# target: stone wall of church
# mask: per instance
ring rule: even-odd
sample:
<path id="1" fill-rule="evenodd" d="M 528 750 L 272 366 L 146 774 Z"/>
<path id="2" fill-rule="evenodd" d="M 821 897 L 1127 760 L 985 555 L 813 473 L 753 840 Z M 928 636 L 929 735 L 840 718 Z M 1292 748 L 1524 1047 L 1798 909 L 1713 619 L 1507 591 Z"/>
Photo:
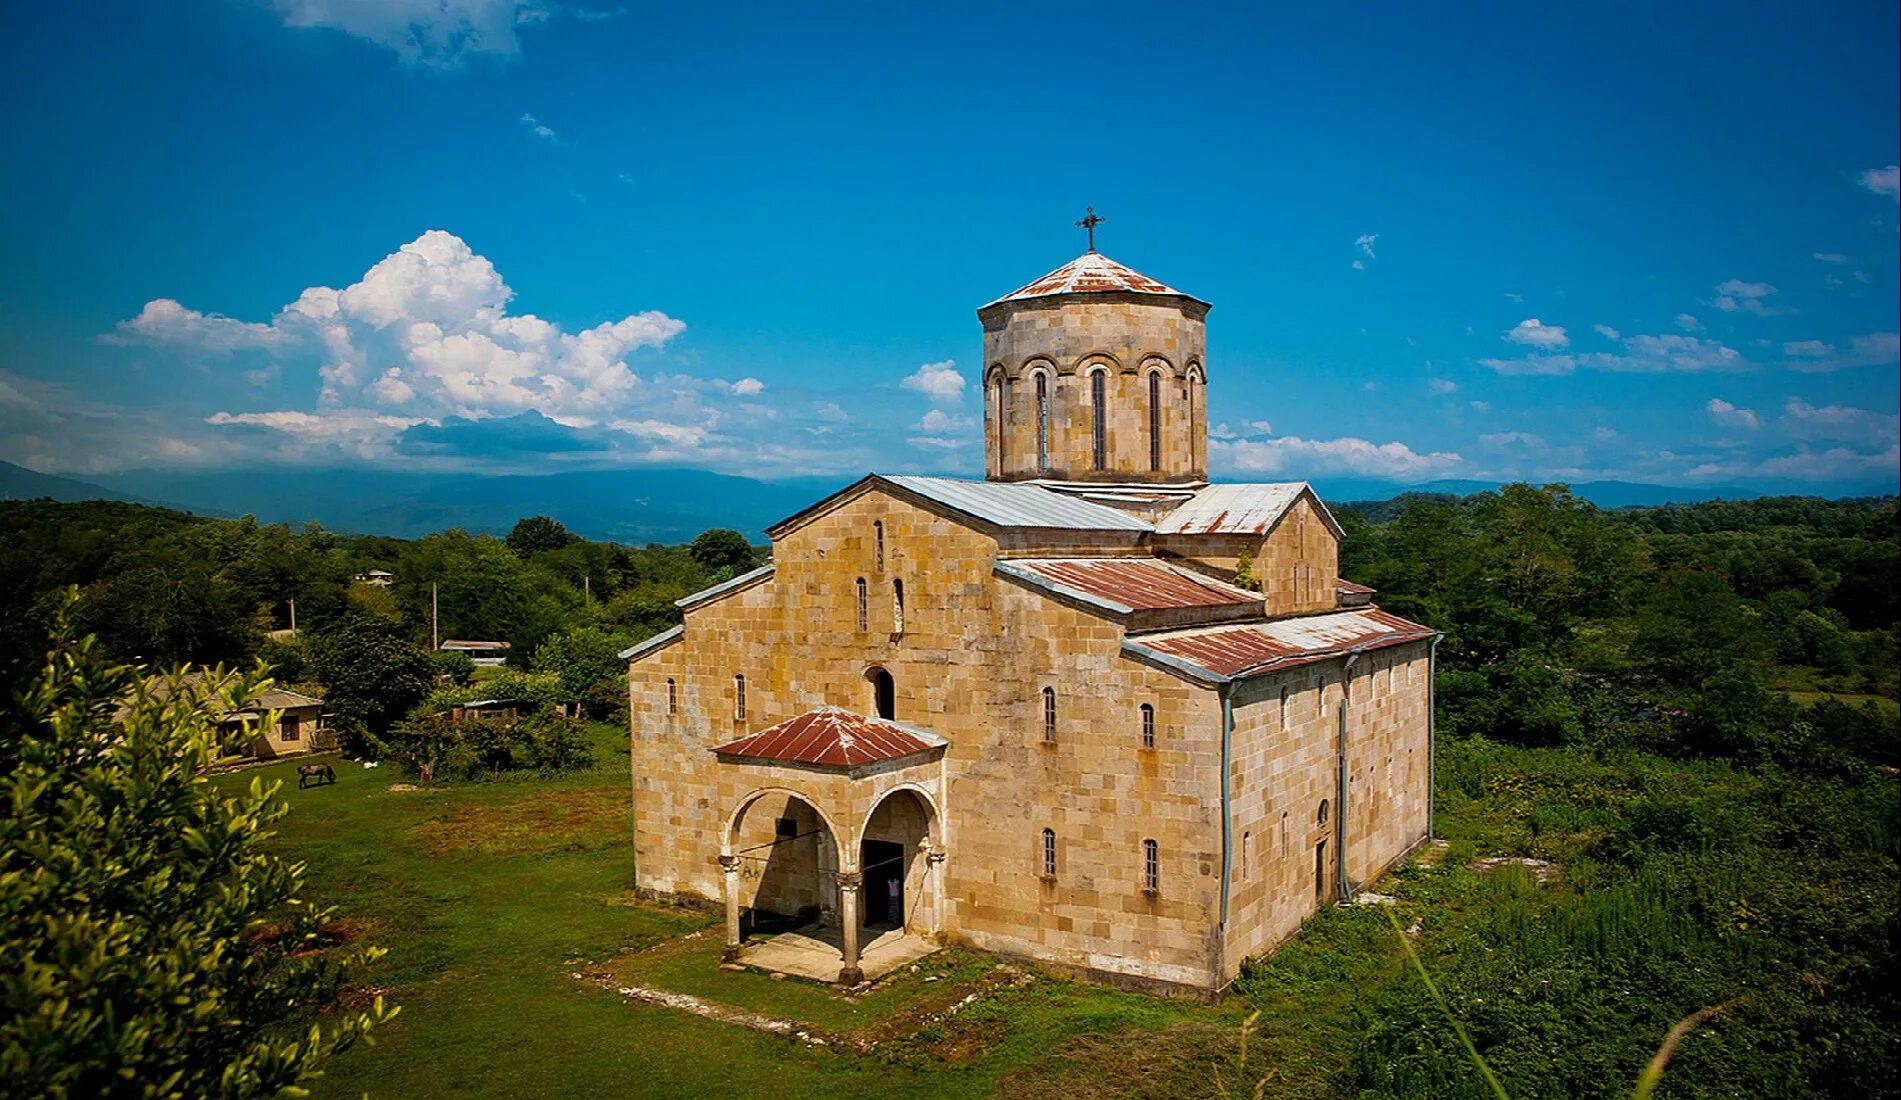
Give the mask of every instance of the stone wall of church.
<path id="1" fill-rule="evenodd" d="M 1068 295 L 995 305 L 983 311 L 986 475 L 994 479 L 1192 482 L 1206 480 L 1205 307 L 1191 301 L 1139 295 Z M 1104 371 L 1103 463 L 1096 462 L 1093 374 Z M 1038 375 L 1047 387 L 1047 439 L 1039 443 Z M 1160 433 L 1151 430 L 1151 373 L 1158 375 L 1156 413 Z"/>
<path id="2" fill-rule="evenodd" d="M 1234 857 L 1224 978 L 1237 976 L 1242 959 L 1273 949 L 1334 896 L 1338 831 L 1344 813 L 1348 880 L 1357 886 L 1375 878 L 1427 836 L 1429 670 L 1426 642 L 1369 652 L 1354 665 L 1347 735 L 1348 790 L 1344 810 L 1340 804 L 1336 764 L 1344 660 L 1308 666 L 1251 679 L 1235 689 L 1230 787 Z M 1324 861 L 1317 866 L 1317 852 L 1324 843 Z"/>
<path id="3" fill-rule="evenodd" d="M 995 543 L 975 530 L 874 489 L 780 535 L 772 578 L 687 612 L 685 637 L 630 664 L 639 883 L 644 890 L 719 899 L 723 885 L 716 860 L 723 824 L 768 770 L 790 790 L 824 787 L 813 799 L 849 834 L 840 817 L 872 811 L 843 778 L 717 763 L 709 748 L 826 703 L 873 713 L 869 668 L 879 666 L 894 677 L 897 720 L 934 731 L 950 741 L 931 797 L 941 818 L 948 934 L 977 946 L 1103 973 L 1197 986 L 1212 984 L 1218 943 L 1220 716 L 1215 694 L 1119 655 L 1119 627 L 994 577 Z M 1143 847 L 1146 838 L 1158 842 L 1158 890 L 1145 891 Z M 1156 747 L 1142 747 L 1140 704 L 1155 708 Z M 1042 830 L 1056 835 L 1057 873 L 1043 876 Z M 1055 737 L 1044 739 L 1045 687 L 1055 691 Z M 866 629 L 858 628 L 856 580 L 867 581 Z M 746 676 L 746 715 L 735 715 L 735 678 Z M 896 632 L 896 581 L 905 584 L 904 630 Z M 880 569 L 872 531 L 883 521 L 886 556 Z M 667 679 L 675 680 L 679 713 L 667 714 Z M 856 864 L 848 840 L 839 846 L 841 863 Z"/>

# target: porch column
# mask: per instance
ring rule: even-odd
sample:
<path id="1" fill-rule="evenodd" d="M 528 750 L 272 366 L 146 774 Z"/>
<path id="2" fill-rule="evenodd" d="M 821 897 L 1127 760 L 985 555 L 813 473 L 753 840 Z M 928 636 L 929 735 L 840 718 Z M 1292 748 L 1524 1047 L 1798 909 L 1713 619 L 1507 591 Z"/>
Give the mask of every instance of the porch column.
<path id="1" fill-rule="evenodd" d="M 837 881 L 840 893 L 840 909 L 843 955 L 843 963 L 837 979 L 838 985 L 853 986 L 863 982 L 864 976 L 859 964 L 858 928 L 859 924 L 859 892 L 863 875 L 857 871 L 838 872 Z"/>
<path id="2" fill-rule="evenodd" d="M 931 901 L 931 911 L 928 932 L 932 937 L 941 941 L 945 931 L 945 915 L 947 911 L 943 870 L 946 852 L 940 845 L 932 844 L 926 853 L 926 872 Z"/>
<path id="3" fill-rule="evenodd" d="M 738 960 L 741 943 L 739 874 L 741 857 L 729 854 L 723 854 L 718 858 L 723 871 L 726 912 L 726 942 L 722 957 L 723 962 L 732 963 Z"/>

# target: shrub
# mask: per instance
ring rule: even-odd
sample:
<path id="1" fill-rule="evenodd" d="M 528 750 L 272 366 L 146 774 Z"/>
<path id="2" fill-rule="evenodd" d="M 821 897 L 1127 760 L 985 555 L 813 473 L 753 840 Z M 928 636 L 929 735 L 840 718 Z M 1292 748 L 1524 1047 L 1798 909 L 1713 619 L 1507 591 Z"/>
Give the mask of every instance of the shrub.
<path id="1" fill-rule="evenodd" d="M 584 723 L 548 709 L 517 719 L 485 718 L 452 719 L 446 715 L 421 716 L 399 724 L 377 741 L 378 754 L 400 763 L 408 773 L 424 780 L 493 778 L 509 772 L 530 771 L 548 775 L 592 766 L 592 751 Z"/>
<path id="2" fill-rule="evenodd" d="M 331 1005 L 345 977 L 344 963 L 313 950 L 329 911 L 303 901 L 303 867 L 268 850 L 269 826 L 288 811 L 273 785 L 254 780 L 246 793 L 227 795 L 214 790 L 203 772 L 222 752 L 216 716 L 250 695 L 258 680 L 215 671 L 199 686 L 173 678 L 169 693 L 154 693 L 136 668 L 106 664 L 91 637 L 76 639 L 61 622 L 41 677 L 21 694 L 0 736 L 0 763 L 11 811 L 0 820 L 0 1002 L 0 1078 L 9 1097 L 148 1096 L 242 1098 L 293 1095 L 324 1063 L 395 1013 L 381 1003 L 311 1023 L 313 1014 Z"/>

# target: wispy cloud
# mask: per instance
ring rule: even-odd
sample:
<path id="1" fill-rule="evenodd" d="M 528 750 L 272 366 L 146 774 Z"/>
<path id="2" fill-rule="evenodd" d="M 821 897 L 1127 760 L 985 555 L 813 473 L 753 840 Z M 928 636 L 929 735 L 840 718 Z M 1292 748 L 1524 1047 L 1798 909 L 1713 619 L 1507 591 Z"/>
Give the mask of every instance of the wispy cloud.
<path id="1" fill-rule="evenodd" d="M 1890 165 L 1885 167 L 1865 170 L 1857 175 L 1856 182 L 1862 187 L 1876 194 L 1901 201 L 1901 165 Z"/>
<path id="2" fill-rule="evenodd" d="M 337 30 L 391 52 L 403 63 L 436 70 L 455 70 L 477 57 L 506 62 L 521 52 L 520 28 L 567 18 L 589 22 L 625 16 L 625 8 L 592 8 L 579 5 L 512 0 L 260 0 L 279 14 L 287 27 Z"/>
<path id="3" fill-rule="evenodd" d="M 1354 436 L 1323 440 L 1290 436 L 1261 440 L 1210 441 L 1211 458 L 1226 472 L 1275 474 L 1295 471 L 1305 474 L 1345 473 L 1405 480 L 1422 480 L 1457 472 L 1465 462 L 1458 452 L 1419 452 L 1398 441 L 1379 444 Z"/>
<path id="4" fill-rule="evenodd" d="M 559 145 L 561 140 L 557 132 L 543 123 L 533 113 L 525 113 L 520 116 L 519 121 L 531 134 L 552 144 Z"/>
<path id="5" fill-rule="evenodd" d="M 1714 422 L 1721 426 L 1754 430 L 1760 428 L 1760 419 L 1755 411 L 1745 408 L 1740 408 L 1725 400 L 1718 398 L 1711 398 L 1706 405 L 1706 410 Z"/>
<path id="6" fill-rule="evenodd" d="M 1354 245 L 1362 254 L 1364 259 L 1354 259 L 1351 265 L 1354 270 L 1365 270 L 1365 261 L 1376 259 L 1374 245 L 1378 238 L 1379 234 L 1361 234 L 1354 240 Z"/>
<path id="7" fill-rule="evenodd" d="M 1626 373 L 1737 371 L 1753 369 L 1754 365 L 1733 349 L 1718 342 L 1685 335 L 1664 334 L 1660 335 L 1635 335 L 1622 338 L 1620 351 L 1579 354 L 1535 354 L 1514 359 L 1485 358 L 1478 361 L 1503 376 L 1550 376 L 1569 375 L 1581 368 Z"/>
<path id="8" fill-rule="evenodd" d="M 1787 342 L 1782 347 L 1790 369 L 1807 373 L 1824 373 L 1851 368 L 1895 364 L 1901 357 L 1901 334 L 1890 332 L 1877 332 L 1850 337 L 1847 349 L 1839 349 L 1835 345 L 1819 340 Z"/>
<path id="9" fill-rule="evenodd" d="M 1770 300 L 1779 293 L 1777 288 L 1767 283 L 1729 279 L 1716 288 L 1717 297 L 1710 303 L 1717 309 L 1724 312 L 1745 312 L 1761 316 L 1766 316 L 1788 311 L 1773 306 Z"/>

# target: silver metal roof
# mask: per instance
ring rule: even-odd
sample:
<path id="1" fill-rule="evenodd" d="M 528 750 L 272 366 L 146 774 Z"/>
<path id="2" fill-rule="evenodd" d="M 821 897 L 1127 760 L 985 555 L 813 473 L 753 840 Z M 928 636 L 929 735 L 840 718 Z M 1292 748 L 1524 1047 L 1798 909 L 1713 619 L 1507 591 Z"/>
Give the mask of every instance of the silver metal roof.
<path id="1" fill-rule="evenodd" d="M 1081 500 L 1032 484 L 995 482 L 935 477 L 891 476 L 884 479 L 904 489 L 997 526 L 1012 527 L 1146 532 L 1154 529 L 1149 523 L 1108 507 Z"/>
<path id="2" fill-rule="evenodd" d="M 684 626 L 676 625 L 620 652 L 619 657 L 624 660 L 630 660 L 658 649 L 684 637 Z"/>
<path id="3" fill-rule="evenodd" d="M 1160 520 L 1154 529 L 1162 534 L 1265 534 L 1310 486 L 1305 482 L 1249 483 L 1208 485 Z M 1323 520 L 1338 534 L 1340 527 L 1316 495 L 1315 500 Z"/>
<path id="4" fill-rule="evenodd" d="M 689 609 L 765 578 L 772 574 L 774 566 L 771 562 L 765 565 L 721 583 L 679 599 L 674 602 L 682 609 Z"/>

